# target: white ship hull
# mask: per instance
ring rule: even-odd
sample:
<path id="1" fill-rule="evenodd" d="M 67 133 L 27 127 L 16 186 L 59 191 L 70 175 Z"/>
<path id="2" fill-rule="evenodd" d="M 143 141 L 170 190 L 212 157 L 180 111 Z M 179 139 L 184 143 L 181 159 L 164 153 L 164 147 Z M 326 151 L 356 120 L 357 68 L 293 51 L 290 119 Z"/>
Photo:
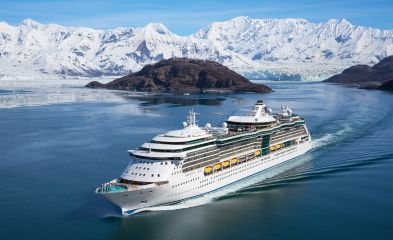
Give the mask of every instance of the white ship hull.
<path id="1" fill-rule="evenodd" d="M 181 172 L 173 175 L 169 178 L 168 183 L 162 184 L 158 184 L 154 183 L 143 186 L 135 190 L 131 190 L 123 191 L 102 193 L 102 196 L 120 207 L 124 216 L 125 215 L 143 211 L 149 207 L 170 204 L 186 199 L 196 197 L 211 192 L 248 177 L 283 163 L 307 152 L 312 148 L 311 139 L 306 141 L 274 152 L 267 155 L 250 160 L 237 165 L 232 166 L 209 175 L 205 176 L 203 168 L 198 169 L 185 173 Z"/>

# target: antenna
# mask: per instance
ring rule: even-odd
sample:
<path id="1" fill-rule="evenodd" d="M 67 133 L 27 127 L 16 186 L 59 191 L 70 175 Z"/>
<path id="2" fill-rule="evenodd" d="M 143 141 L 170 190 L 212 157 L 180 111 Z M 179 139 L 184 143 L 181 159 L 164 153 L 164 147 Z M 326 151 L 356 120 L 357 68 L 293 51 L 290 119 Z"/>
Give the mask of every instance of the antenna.
<path id="1" fill-rule="evenodd" d="M 187 120 L 188 126 L 192 126 L 196 125 L 196 114 L 193 110 L 192 108 L 189 112 L 188 117 L 187 115 Z"/>

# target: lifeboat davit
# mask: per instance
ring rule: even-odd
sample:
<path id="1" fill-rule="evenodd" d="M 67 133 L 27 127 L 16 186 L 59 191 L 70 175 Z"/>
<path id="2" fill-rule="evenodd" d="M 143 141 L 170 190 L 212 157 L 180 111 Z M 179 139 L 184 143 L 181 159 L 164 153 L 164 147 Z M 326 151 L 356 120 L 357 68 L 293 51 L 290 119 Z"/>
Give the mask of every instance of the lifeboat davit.
<path id="1" fill-rule="evenodd" d="M 211 166 L 207 166 L 206 168 L 205 166 L 204 172 L 205 174 L 209 174 L 213 169 Z"/>
<path id="2" fill-rule="evenodd" d="M 256 155 L 260 155 L 261 153 L 260 149 L 259 151 L 258 149 L 255 153 Z"/>
<path id="3" fill-rule="evenodd" d="M 238 160 L 236 159 L 238 158 L 234 158 L 230 160 L 231 165 L 232 164 L 236 164 Z"/>
<path id="4" fill-rule="evenodd" d="M 214 169 L 215 170 L 220 170 L 222 166 L 220 163 L 216 163 L 216 165 L 215 163 L 213 167 Z"/>
<path id="5" fill-rule="evenodd" d="M 228 160 L 223 162 L 222 163 L 223 168 L 224 167 L 228 167 L 230 163 Z"/>

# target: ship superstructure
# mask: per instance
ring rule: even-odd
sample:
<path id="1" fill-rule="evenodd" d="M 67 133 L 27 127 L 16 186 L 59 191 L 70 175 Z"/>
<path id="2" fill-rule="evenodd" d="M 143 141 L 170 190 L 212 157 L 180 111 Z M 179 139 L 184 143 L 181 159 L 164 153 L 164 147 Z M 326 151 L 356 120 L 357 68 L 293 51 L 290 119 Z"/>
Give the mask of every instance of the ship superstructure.
<path id="1" fill-rule="evenodd" d="M 132 159 L 120 178 L 115 179 L 98 187 L 95 191 L 120 207 L 124 215 L 130 214 L 154 206 L 173 203 L 210 192 L 287 161 L 304 153 L 311 149 L 311 137 L 303 119 L 293 113 L 289 106 L 281 107 L 281 112 L 273 114 L 271 109 L 266 106 L 263 101 L 259 99 L 247 116 L 230 116 L 221 127 L 212 127 L 209 123 L 202 127 L 197 126 L 195 112 L 190 111 L 182 129 L 171 131 L 158 135 L 148 142 L 144 143 L 139 149 L 128 151 Z"/>

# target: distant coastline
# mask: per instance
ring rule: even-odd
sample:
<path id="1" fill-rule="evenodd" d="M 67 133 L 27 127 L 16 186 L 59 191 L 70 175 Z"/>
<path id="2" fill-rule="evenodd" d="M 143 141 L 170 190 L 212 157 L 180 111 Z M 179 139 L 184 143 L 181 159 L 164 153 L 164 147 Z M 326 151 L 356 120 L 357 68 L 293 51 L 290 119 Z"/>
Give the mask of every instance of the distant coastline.
<path id="1" fill-rule="evenodd" d="M 346 69 L 341 73 L 333 76 L 323 81 L 326 82 L 343 84 L 353 86 L 365 89 L 375 89 L 380 90 L 393 91 L 393 55 L 385 58 L 378 63 L 373 66 L 363 65 L 356 65 Z"/>

